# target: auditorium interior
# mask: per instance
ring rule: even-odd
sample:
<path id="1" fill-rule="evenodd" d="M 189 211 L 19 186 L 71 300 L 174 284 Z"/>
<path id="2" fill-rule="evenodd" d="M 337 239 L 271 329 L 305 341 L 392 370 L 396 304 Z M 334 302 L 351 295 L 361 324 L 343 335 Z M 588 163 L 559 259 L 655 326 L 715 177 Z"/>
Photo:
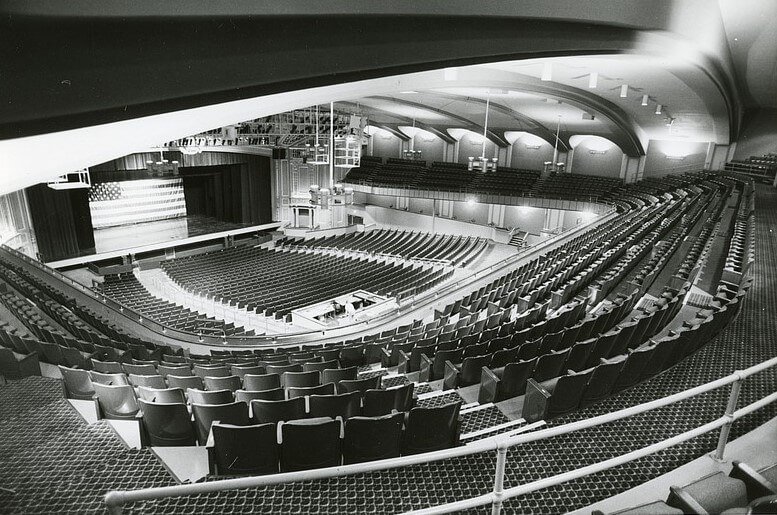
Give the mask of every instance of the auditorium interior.
<path id="1" fill-rule="evenodd" d="M 495 0 L 486 2 L 378 0 L 210 1 L 0 1 L 0 513 L 519 513 L 638 514 L 777 513 L 777 33 L 775 0 Z"/>

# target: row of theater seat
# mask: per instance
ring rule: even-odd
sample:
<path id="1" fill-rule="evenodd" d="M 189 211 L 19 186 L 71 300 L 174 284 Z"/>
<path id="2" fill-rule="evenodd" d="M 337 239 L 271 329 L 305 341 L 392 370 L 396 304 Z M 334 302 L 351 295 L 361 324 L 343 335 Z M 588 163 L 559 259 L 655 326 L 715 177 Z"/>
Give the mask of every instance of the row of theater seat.
<path id="1" fill-rule="evenodd" d="M 610 394 L 657 374 L 673 365 L 694 352 L 722 329 L 739 310 L 739 300 L 719 304 L 708 312 L 699 312 L 703 317 L 657 340 L 650 340 L 645 344 L 609 359 L 600 358 L 600 364 L 594 367 L 576 371 L 571 369 L 566 374 L 544 382 L 528 378 L 522 414 L 527 421 L 551 418 L 562 415 L 602 399 Z M 737 292 L 737 299 L 746 293 L 746 287 Z"/>
<path id="2" fill-rule="evenodd" d="M 16 273 L 19 279 L 24 281 L 28 285 L 28 289 L 21 289 L 36 306 L 46 307 L 50 301 L 66 309 L 95 331 L 86 332 L 87 339 L 77 340 L 75 344 L 70 340 L 68 344 L 86 352 L 94 352 L 93 345 L 113 348 L 112 354 L 119 354 L 120 359 L 158 359 L 163 353 L 174 354 L 183 352 L 180 348 L 164 345 L 150 343 L 129 333 L 106 318 L 100 313 L 94 311 L 78 302 L 73 298 L 54 286 L 48 281 L 38 278 L 21 266 L 10 261 L 0 253 L 0 264 Z M 41 265 L 41 273 L 54 273 Z M 50 314 L 55 320 L 60 321 L 56 314 Z M 9 249 L 3 249 L 11 254 L 15 252 Z"/>
<path id="3" fill-rule="evenodd" d="M 251 336 L 254 332 L 208 316 L 152 295 L 138 279 L 131 272 L 117 275 L 106 275 L 103 282 L 99 286 L 99 291 L 120 303 L 162 324 L 193 333 L 230 336 L 240 335 Z"/>
<path id="4" fill-rule="evenodd" d="M 200 391 L 195 389 L 134 387 L 129 383 L 139 377 L 160 377 L 103 373 L 60 367 L 67 393 L 74 398 L 94 398 L 103 417 L 123 419 L 141 419 L 144 443 L 154 446 L 208 444 L 213 472 L 219 473 L 272 473 L 278 471 L 278 450 L 282 471 L 339 465 L 343 459 L 347 464 L 445 448 L 458 443 L 460 402 L 432 408 L 413 408 L 413 384 L 380 390 L 380 376 L 357 381 L 342 380 L 337 384 L 341 394 L 334 394 L 334 383 L 325 384 L 332 393 L 315 393 L 309 389 L 298 396 L 292 387 L 286 388 L 290 398 L 252 398 L 252 392 L 264 396 L 270 391 L 251 392 L 239 390 L 236 401 L 229 390 Z M 124 365 L 123 370 L 141 372 L 144 365 Z M 206 367 L 196 371 L 202 374 L 211 373 Z M 284 452 L 297 457 L 284 459 Z M 341 441 L 341 420 L 344 424 L 344 433 Z M 247 463 L 264 463 L 260 468 Z M 276 435 L 282 436 L 278 446 Z M 240 392 L 248 395 L 241 399 Z"/>
<path id="5" fill-rule="evenodd" d="M 639 346 L 645 335 L 636 339 L 637 348 L 609 360 L 600 358 L 601 364 L 593 368 L 569 370 L 568 374 L 542 383 L 528 378 L 523 414 L 527 420 L 544 419 L 563 414 L 600 399 L 611 391 L 615 391 L 658 373 L 692 353 L 721 330 L 736 314 L 741 306 L 740 299 L 744 296 L 750 285 L 750 280 L 734 284 L 721 281 L 715 300 L 708 309 L 697 312 L 695 319 L 684 322 L 682 326 L 657 340 L 650 340 L 643 345 Z M 676 301 L 683 298 L 691 284 L 687 282 L 675 297 L 666 296 L 676 306 L 663 317 L 660 323 L 650 326 L 659 328 L 667 324 L 664 319 L 674 318 L 674 311 L 678 310 L 680 303 Z M 641 324 L 647 321 L 648 317 L 632 321 Z M 521 385 L 526 375 L 516 381 Z M 673 290 L 666 288 L 670 295 Z M 586 366 L 593 365 L 589 360 Z M 652 317 L 659 313 L 653 312 Z"/>
<path id="6" fill-rule="evenodd" d="M 671 485 L 666 500 L 650 502 L 616 511 L 606 512 L 610 515 L 633 515 L 649 513 L 658 513 L 670 515 L 681 515 L 685 513 L 709 514 L 718 513 L 732 515 L 743 513 L 762 514 L 777 513 L 777 463 L 756 470 L 745 462 L 735 461 L 728 475 L 720 471 L 711 473 L 683 486 Z M 591 515 L 605 515 L 602 510 L 594 510 Z"/>
<path id="7" fill-rule="evenodd" d="M 755 258 L 755 242 L 754 238 L 755 230 L 754 200 L 752 188 L 749 184 L 738 207 L 734 225 L 728 237 L 728 249 L 722 276 L 724 280 L 734 281 L 746 274 Z"/>
<path id="8" fill-rule="evenodd" d="M 269 316 L 284 317 L 293 309 L 309 305 L 360 289 L 383 295 L 393 296 L 414 285 L 430 288 L 448 278 L 452 271 L 415 265 L 388 263 L 367 259 L 258 248 L 235 247 L 221 251 L 167 261 L 162 267 L 174 281 L 189 291 Z"/>
<path id="9" fill-rule="evenodd" d="M 686 282 L 678 292 L 667 286 L 662 298 L 634 318 L 622 322 L 614 329 L 606 331 L 613 324 L 606 324 L 594 330 L 594 338 L 573 338 L 577 342 L 570 348 L 567 362 L 561 365 L 561 358 L 550 354 L 542 358 L 559 364 L 558 372 L 570 368 L 570 376 L 562 382 L 562 389 L 557 398 L 567 399 L 566 404 L 560 402 L 564 409 L 551 406 L 550 413 L 555 415 L 576 407 L 576 402 L 586 404 L 598 400 L 609 393 L 629 386 L 660 371 L 664 363 L 668 364 L 664 350 L 670 347 L 665 345 L 653 356 L 654 346 L 649 345 L 639 350 L 640 345 L 659 331 L 677 314 L 690 283 Z M 537 364 L 525 359 L 496 371 L 484 369 L 479 400 L 484 402 L 504 399 L 524 394 L 527 384 L 542 383 L 542 377 L 530 381 Z M 609 318 L 614 324 L 630 311 L 634 301 L 639 300 L 634 291 L 631 296 L 632 302 L 623 304 L 629 309 L 609 313 Z M 545 396 L 555 387 L 555 383 L 549 383 L 534 389 L 543 391 Z M 699 260 L 700 252 L 686 258 L 686 262 Z M 571 397 L 564 387 L 566 383 L 573 385 Z M 616 362 L 612 364 L 604 362 L 609 357 L 616 357 Z M 587 368 L 590 374 L 579 374 Z M 622 368 L 616 364 L 627 362 Z"/>
<path id="10" fill-rule="evenodd" d="M 596 323 L 592 320 L 578 323 L 574 332 L 557 331 L 567 325 L 566 321 L 556 325 L 548 324 L 547 328 L 553 327 L 553 338 L 547 338 L 543 348 L 541 338 L 537 341 L 530 341 L 532 336 L 545 333 L 545 320 L 535 324 L 531 328 L 515 325 L 515 320 L 511 320 L 509 325 L 505 324 L 510 317 L 503 317 L 508 312 L 504 311 L 500 314 L 493 313 L 494 324 L 489 325 L 489 330 L 494 330 L 494 334 L 499 334 L 499 326 L 506 330 L 502 338 L 498 338 L 492 343 L 487 338 L 485 346 L 481 338 L 463 346 L 465 350 L 474 345 L 478 349 L 467 356 L 457 348 L 463 341 L 454 339 L 462 334 L 454 333 L 453 339 L 440 339 L 438 335 L 434 341 L 424 340 L 393 345 L 393 349 L 400 348 L 400 357 L 408 364 L 407 369 L 413 370 L 417 360 L 412 358 L 418 356 L 428 364 L 427 369 L 431 370 L 427 377 L 436 378 L 444 365 L 446 372 L 446 388 L 471 384 L 480 382 L 482 367 L 490 365 L 494 368 L 501 368 L 507 362 L 519 357 L 529 360 L 556 350 L 556 345 L 560 344 L 565 334 L 569 335 L 565 348 L 572 344 L 581 327 L 585 336 Z M 541 375 L 547 367 L 552 378 L 564 361 L 560 351 L 558 357 L 554 356 L 542 361 Z M 612 318 L 613 324 L 626 312 L 630 311 L 635 301 L 632 294 L 619 310 L 616 318 Z M 606 331 L 611 325 L 601 326 L 611 317 L 600 317 L 598 321 L 597 333 Z M 537 301 L 530 296 L 526 301 L 526 305 L 531 305 Z M 578 317 L 571 319 L 571 325 L 576 323 L 582 312 L 578 311 Z M 485 292 L 477 292 L 476 297 L 482 299 Z M 459 303 L 451 309 L 461 309 L 463 304 Z M 578 308 L 585 308 L 584 303 L 577 302 Z M 383 365 L 392 365 L 390 361 L 386 360 Z M 477 330 L 482 334 L 484 324 Z M 543 295 L 537 291 L 537 297 Z M 454 360 L 444 359 L 450 356 Z"/>
<path id="11" fill-rule="evenodd" d="M 299 238 L 283 238 L 275 241 L 276 246 L 294 248 L 320 248 L 357 251 L 388 256 L 395 256 L 407 259 L 421 259 L 443 261 L 449 264 L 465 266 L 482 253 L 488 245 L 488 240 L 476 237 L 441 235 L 404 230 L 394 230 L 378 229 L 366 232 L 358 232 L 334 236 L 309 239 Z"/>
<path id="12" fill-rule="evenodd" d="M 212 437 L 208 447 L 211 472 L 218 475 L 253 474 L 271 474 L 279 471 L 284 472 L 357 463 L 438 450 L 458 445 L 460 402 L 432 408 L 413 408 L 408 414 L 396 413 L 375 417 L 354 416 L 342 422 L 328 417 L 289 421 L 280 425 L 281 445 L 277 443 L 277 429 L 273 423 L 241 426 L 218 423 L 212 424 Z"/>
<path id="13" fill-rule="evenodd" d="M 543 198 L 552 198 L 589 201 L 606 198 L 624 184 L 621 179 L 567 173 L 552 173 L 551 175 L 538 181 L 532 189 L 532 195 Z"/>

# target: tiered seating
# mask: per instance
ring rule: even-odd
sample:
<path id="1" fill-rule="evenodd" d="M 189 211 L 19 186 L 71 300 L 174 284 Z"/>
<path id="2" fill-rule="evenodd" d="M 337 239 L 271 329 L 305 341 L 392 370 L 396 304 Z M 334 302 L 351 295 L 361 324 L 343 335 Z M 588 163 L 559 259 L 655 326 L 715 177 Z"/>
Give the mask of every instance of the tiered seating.
<path id="1" fill-rule="evenodd" d="M 675 318 L 690 287 L 688 281 L 677 291 L 667 286 L 658 302 L 632 313 L 631 319 L 620 324 L 615 330 L 601 334 L 596 339 L 578 341 L 570 352 L 570 356 L 579 348 L 577 355 L 588 355 L 588 360 L 568 363 L 560 369 L 570 369 L 567 374 L 544 382 L 528 379 L 522 414 L 529 421 L 558 416 L 600 399 L 608 394 L 633 385 L 664 370 L 695 351 L 724 327 L 741 307 L 739 300 L 749 288 L 749 281 L 738 281 L 735 286 L 721 281 L 714 302 L 705 309 L 697 312 L 695 319 L 689 320 L 657 340 L 650 339 Z M 681 268 L 688 269 L 697 259 L 703 261 L 705 250 L 686 257 Z M 718 199 L 718 206 L 711 206 L 711 212 L 720 214 L 720 206 L 725 205 L 724 199 Z"/>
<path id="2" fill-rule="evenodd" d="M 360 160 L 360 166 L 350 169 L 347 175 L 351 183 L 368 184 L 372 182 L 375 176 L 379 174 L 382 167 L 382 158 L 367 156 L 362 156 Z"/>
<path id="3" fill-rule="evenodd" d="M 420 181 L 420 188 L 434 190 L 447 190 L 454 191 L 469 190 L 472 184 L 474 178 L 472 173 L 468 170 L 466 165 L 455 163 L 437 162 L 433 162 L 430 168 L 424 170 L 422 178 Z"/>
<path id="4" fill-rule="evenodd" d="M 752 156 L 744 160 L 733 160 L 726 163 L 725 170 L 733 172 L 742 173 L 752 176 L 757 179 L 770 183 L 774 180 L 775 174 L 777 174 L 777 154 L 770 153 L 759 156 Z"/>
<path id="5" fill-rule="evenodd" d="M 563 173 L 565 174 L 553 174 L 537 182 L 532 190 L 532 195 L 544 198 L 555 198 L 587 201 L 593 199 L 605 198 L 623 184 L 623 180 L 596 176 Z"/>
<path id="6" fill-rule="evenodd" d="M 139 359 L 153 359 L 163 352 L 173 353 L 182 351 L 178 349 L 174 350 L 168 346 L 149 343 L 131 334 L 119 327 L 99 313 L 85 307 L 47 282 L 40 280 L 23 268 L 0 259 L 4 268 L 13 271 L 14 275 L 6 273 L 4 279 L 16 289 L 21 292 L 39 309 L 45 312 L 73 334 L 84 338 L 77 343 L 87 351 L 92 346 L 100 353 L 123 354 L 128 352 L 128 357 Z M 45 267 L 41 272 L 45 274 Z M 81 323 L 76 323 L 76 318 Z M 87 325 L 85 329 L 82 323 Z"/>
<path id="7" fill-rule="evenodd" d="M 429 260 L 448 264 L 465 266 L 482 253 L 488 245 L 488 239 L 472 237 L 441 235 L 410 231 L 381 229 L 367 232 L 358 232 L 341 235 L 311 239 L 297 238 L 286 238 L 276 241 L 276 246 L 294 248 L 321 248 L 354 251 L 410 259 Z"/>
<path id="8" fill-rule="evenodd" d="M 147 316 L 161 323 L 175 328 L 194 333 L 231 336 L 236 335 L 251 335 L 253 331 L 246 332 L 242 327 L 235 327 L 234 324 L 203 315 L 189 309 L 151 295 L 148 291 L 132 273 L 107 275 L 99 288 L 101 292 L 111 297 L 122 304 Z"/>
<path id="9" fill-rule="evenodd" d="M 508 192 L 512 195 L 519 196 L 528 195 L 540 177 L 540 172 L 536 171 L 517 169 L 505 167 L 500 167 L 494 172 L 481 173 L 476 176 L 471 187 L 474 191 L 483 193 Z"/>
<path id="10" fill-rule="evenodd" d="M 755 250 L 754 232 L 755 228 L 754 201 L 752 187 L 747 184 L 744 197 L 740 202 L 735 221 L 728 239 L 729 246 L 722 275 L 722 280 L 732 283 L 737 284 L 748 271 L 754 260 Z"/>
<path id="11" fill-rule="evenodd" d="M 187 290 L 211 297 L 215 296 L 226 302 L 267 316 L 284 317 L 293 309 L 312 304 L 361 289 L 383 295 L 403 297 L 429 288 L 447 279 L 452 272 L 435 267 L 380 262 L 375 260 L 256 248 L 236 247 L 221 251 L 168 261 L 162 267 L 172 279 Z"/>
<path id="12" fill-rule="evenodd" d="M 485 172 L 479 171 L 469 171 L 466 165 L 456 163 L 434 162 L 427 168 L 423 162 L 397 159 L 388 159 L 386 164 L 362 159 L 361 167 L 352 168 L 343 180 L 350 183 L 387 187 L 398 187 L 414 189 L 451 191 L 489 194 L 522 196 L 528 194 L 540 176 L 540 172 L 501 167 L 494 171 Z"/>
<path id="13" fill-rule="evenodd" d="M 443 379 L 444 389 L 480 384 L 482 403 L 513 397 L 524 388 L 523 415 L 528 420 L 551 418 L 589 405 L 662 371 L 700 347 L 736 314 L 749 285 L 747 264 L 753 239 L 747 188 L 743 192 L 730 228 L 722 226 L 721 217 L 731 191 L 743 189 L 738 182 L 697 177 L 698 187 L 680 179 L 672 189 L 649 183 L 618 190 L 618 216 L 441 309 L 429 324 L 418 321 L 392 330 L 326 346 L 258 351 L 213 352 L 212 356 L 157 354 L 155 359 L 130 359 L 128 350 L 122 356 L 82 355 L 87 365 L 62 369 L 69 394 L 75 398 L 97 397 L 104 415 L 130 419 L 141 415 L 146 445 L 207 444 L 213 474 L 262 474 L 352 463 L 457 445 L 458 402 L 436 409 L 412 407 L 414 385 L 402 377 L 402 387 L 381 388 L 386 382 L 354 367 L 372 362 L 423 380 Z M 75 304 L 70 312 L 46 290 L 31 290 L 25 276 L 6 273 L 2 278 L 16 290 L 7 289 L 0 298 L 41 340 L 60 336 L 74 339 L 98 337 L 102 329 L 78 319 L 84 311 Z M 716 233 L 732 235 L 726 265 L 742 271 L 721 281 L 712 303 L 681 325 L 675 318 Z M 657 300 L 648 303 L 643 295 L 693 226 L 700 229 L 686 257 Z M 17 330 L 0 331 L 3 344 L 25 346 Z M 707 504 L 694 488 L 684 487 L 704 509 L 722 510 L 723 504 Z M 729 480 L 714 479 L 719 491 L 728 491 Z M 42 311 L 66 330 L 51 328 Z M 21 297 L 43 297 L 46 302 L 29 303 Z M 650 257 L 646 248 L 662 240 Z M 483 388 L 487 380 L 493 380 L 493 388 Z M 39 345 L 41 356 L 51 359 Z M 671 498 L 665 506 L 678 506 Z"/>
<path id="14" fill-rule="evenodd" d="M 356 367 L 341 368 L 337 360 L 323 360 L 331 356 L 327 350 L 294 352 L 285 355 L 245 352 L 223 357 L 189 357 L 163 356 L 164 360 L 127 363 L 94 361 L 92 371 L 59 366 L 70 398 L 96 398 L 102 417 L 130 420 L 142 416 L 144 441 L 150 445 L 209 445 L 213 473 L 278 473 L 277 447 L 281 449 L 280 470 L 285 471 L 363 461 L 446 448 L 458 444 L 460 402 L 432 408 L 414 406 L 413 383 L 382 389 L 380 375 L 358 379 Z M 269 467 L 265 459 L 261 468 L 243 465 L 259 458 L 246 451 L 253 446 L 241 447 L 248 435 L 261 436 L 261 440 L 253 442 L 275 457 Z M 395 431 L 397 439 L 375 441 L 375 434 L 385 435 L 385 431 Z M 314 428 L 335 427 L 332 435 L 320 436 Z M 305 455 L 328 454 L 329 460 L 311 460 Z M 286 454 L 296 454 L 295 465 L 282 457 Z M 280 431 L 284 443 L 279 445 L 275 437 Z M 210 442 L 211 425 L 219 420 Z M 341 422 L 344 426 L 344 441 L 340 442 Z"/>

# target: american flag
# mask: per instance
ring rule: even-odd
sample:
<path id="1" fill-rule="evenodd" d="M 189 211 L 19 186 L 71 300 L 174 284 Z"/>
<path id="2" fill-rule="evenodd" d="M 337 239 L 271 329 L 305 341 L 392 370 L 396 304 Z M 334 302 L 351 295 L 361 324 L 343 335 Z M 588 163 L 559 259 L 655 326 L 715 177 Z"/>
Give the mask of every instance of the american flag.
<path id="1" fill-rule="evenodd" d="M 154 179 L 96 183 L 90 188 L 88 194 L 93 227 L 96 229 L 186 216 L 186 209 L 182 179 Z"/>

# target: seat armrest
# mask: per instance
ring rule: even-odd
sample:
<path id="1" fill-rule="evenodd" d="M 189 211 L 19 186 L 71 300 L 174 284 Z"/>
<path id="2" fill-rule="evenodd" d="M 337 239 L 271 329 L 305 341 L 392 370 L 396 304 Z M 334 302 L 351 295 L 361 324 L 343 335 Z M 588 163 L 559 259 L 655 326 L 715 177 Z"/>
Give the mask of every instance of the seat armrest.
<path id="1" fill-rule="evenodd" d="M 95 412 L 98 420 L 103 419 L 104 417 L 99 404 L 98 396 L 96 394 L 92 396 L 92 397 L 95 407 Z"/>
<path id="2" fill-rule="evenodd" d="M 390 365 L 391 351 L 385 348 L 381 348 L 380 353 L 381 363 L 384 368 L 388 368 L 392 365 Z"/>
<path id="3" fill-rule="evenodd" d="M 42 375 L 41 372 L 39 360 L 37 353 L 33 352 L 18 361 L 20 371 L 23 376 L 36 375 L 38 376 Z"/>
<path id="4" fill-rule="evenodd" d="M 529 424 L 540 420 L 544 420 L 547 414 L 548 402 L 552 394 L 546 390 L 541 384 L 530 378 L 527 383 L 522 412 L 522 416 Z"/>
<path id="5" fill-rule="evenodd" d="M 499 387 L 501 380 L 490 368 L 484 366 L 482 369 L 478 400 L 479 404 L 484 404 L 499 401 Z"/>
<path id="6" fill-rule="evenodd" d="M 433 368 L 433 360 L 424 354 L 421 354 L 420 358 L 419 379 L 420 382 L 427 382 L 436 378 L 432 377 L 433 373 L 432 366 Z"/>
<path id="7" fill-rule="evenodd" d="M 214 448 L 215 446 L 215 441 L 212 428 L 213 424 L 220 423 L 220 421 L 214 420 L 211 424 L 211 426 L 205 446 L 207 448 Z"/>
<path id="8" fill-rule="evenodd" d="M 698 515 L 708 515 L 708 513 L 696 499 L 680 487 L 674 486 L 670 486 L 670 493 L 666 503 L 671 506 L 680 509 L 685 513 L 694 513 Z"/>
<path id="9" fill-rule="evenodd" d="M 206 445 L 208 464 L 209 474 L 214 475 L 218 475 L 219 471 L 217 469 L 216 462 L 216 458 L 215 447 L 210 445 Z M 209 436 L 208 444 L 210 444 L 210 438 Z"/>
<path id="10" fill-rule="evenodd" d="M 447 360 L 445 363 L 443 389 L 447 390 L 455 388 L 458 386 L 459 376 L 459 369 L 451 361 Z"/>
<path id="11" fill-rule="evenodd" d="M 409 364 L 410 356 L 405 352 L 399 349 L 398 354 L 399 357 L 398 362 L 398 373 L 402 374 L 406 374 L 411 371 L 409 369 Z"/>
<path id="12" fill-rule="evenodd" d="M 736 479 L 742 480 L 745 484 L 747 491 L 748 498 L 755 498 L 777 494 L 777 485 L 772 484 L 768 479 L 746 464 L 736 461 L 734 461 L 729 477 Z"/>

